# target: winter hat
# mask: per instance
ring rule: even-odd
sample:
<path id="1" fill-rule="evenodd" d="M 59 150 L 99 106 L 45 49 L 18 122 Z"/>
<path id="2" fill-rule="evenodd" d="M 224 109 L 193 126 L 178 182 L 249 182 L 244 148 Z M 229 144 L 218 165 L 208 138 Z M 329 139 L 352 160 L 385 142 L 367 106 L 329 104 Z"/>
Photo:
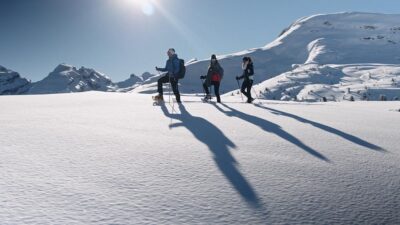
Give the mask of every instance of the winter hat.
<path id="1" fill-rule="evenodd" d="M 173 48 L 171 48 L 167 51 L 171 54 L 175 54 L 175 49 Z"/>
<path id="2" fill-rule="evenodd" d="M 217 59 L 215 54 L 214 53 L 211 57 L 211 59 Z"/>

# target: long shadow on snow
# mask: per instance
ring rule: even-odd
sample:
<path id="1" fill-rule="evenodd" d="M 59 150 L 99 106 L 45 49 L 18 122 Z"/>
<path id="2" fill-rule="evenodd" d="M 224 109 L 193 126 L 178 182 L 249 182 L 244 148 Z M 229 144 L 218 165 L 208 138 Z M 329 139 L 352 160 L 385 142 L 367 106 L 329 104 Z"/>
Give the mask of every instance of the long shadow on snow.
<path id="1" fill-rule="evenodd" d="M 298 139 L 285 131 L 278 125 L 258 117 L 244 113 L 233 108 L 225 104 L 221 104 L 225 107 L 231 111 L 226 111 L 217 105 L 213 104 L 218 110 L 224 113 L 228 116 L 232 117 L 232 116 L 236 117 L 253 124 L 268 132 L 275 134 L 283 139 L 288 141 L 302 149 L 318 159 L 328 162 L 331 161 L 326 157 L 317 151 L 306 145 Z"/>
<path id="2" fill-rule="evenodd" d="M 170 124 L 170 128 L 174 128 L 182 126 L 189 130 L 198 140 L 207 145 L 209 150 L 213 153 L 215 161 L 219 169 L 240 195 L 252 206 L 258 208 L 260 207 L 260 200 L 250 184 L 236 167 L 237 162 L 230 152 L 228 147 L 235 148 L 237 147 L 230 139 L 225 136 L 221 130 L 203 118 L 194 116 L 189 113 L 181 103 L 179 106 L 180 114 L 170 114 L 165 104 L 161 104 L 161 108 L 165 116 L 180 121 L 179 123 Z"/>
<path id="3" fill-rule="evenodd" d="M 281 115 L 292 118 L 300 122 L 307 123 L 313 126 L 325 131 L 339 136 L 349 141 L 364 147 L 377 151 L 386 152 L 386 150 L 381 147 L 368 142 L 359 138 L 355 136 L 344 132 L 329 126 L 316 122 L 303 118 L 299 116 L 282 111 L 274 109 L 259 105 L 254 105 L 257 107 L 268 110 L 275 114 L 280 115 Z"/>

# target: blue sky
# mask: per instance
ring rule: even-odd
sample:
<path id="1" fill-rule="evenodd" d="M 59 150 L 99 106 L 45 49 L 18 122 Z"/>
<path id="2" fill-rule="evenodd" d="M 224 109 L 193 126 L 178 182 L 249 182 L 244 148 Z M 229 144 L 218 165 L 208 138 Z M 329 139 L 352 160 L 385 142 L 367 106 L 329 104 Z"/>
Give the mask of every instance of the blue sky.
<path id="1" fill-rule="evenodd" d="M 83 66 L 93 68 L 108 75 L 115 81 L 125 80 L 131 73 L 140 74 L 146 71 L 154 72 L 154 66 L 164 66 L 167 48 L 174 47 L 181 58 L 188 60 L 194 58 L 202 59 L 207 58 L 213 53 L 225 54 L 250 48 L 263 46 L 275 39 L 280 32 L 298 18 L 312 14 L 351 11 L 394 13 L 400 13 L 400 2 L 396 0 L 283 0 L 276 1 L 260 0 L 235 1 L 231 0 L 36 0 L 0 0 L 0 65 L 7 67 L 34 81 L 42 79 L 60 63 L 67 63 L 78 67 Z"/>

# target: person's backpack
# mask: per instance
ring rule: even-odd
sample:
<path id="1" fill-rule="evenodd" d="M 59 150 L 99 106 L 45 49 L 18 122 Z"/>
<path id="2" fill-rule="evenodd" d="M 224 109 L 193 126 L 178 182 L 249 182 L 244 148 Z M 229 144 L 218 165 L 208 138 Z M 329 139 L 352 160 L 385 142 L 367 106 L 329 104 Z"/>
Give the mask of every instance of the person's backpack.
<path id="1" fill-rule="evenodd" d="M 250 67 L 249 65 L 248 71 L 248 75 L 250 76 L 254 75 L 254 67 L 252 63 Z"/>
<path id="2" fill-rule="evenodd" d="M 185 63 L 183 59 L 179 59 L 179 71 L 176 75 L 176 78 L 181 79 L 183 79 L 185 76 L 186 70 Z"/>

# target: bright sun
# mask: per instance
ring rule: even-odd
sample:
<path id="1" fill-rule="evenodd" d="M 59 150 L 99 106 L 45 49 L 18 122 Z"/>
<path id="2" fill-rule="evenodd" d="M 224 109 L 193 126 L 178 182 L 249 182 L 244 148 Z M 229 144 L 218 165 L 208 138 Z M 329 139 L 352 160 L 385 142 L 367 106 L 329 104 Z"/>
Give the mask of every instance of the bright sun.
<path id="1" fill-rule="evenodd" d="M 143 2 L 141 8 L 142 6 L 142 11 L 145 15 L 150 16 L 154 14 L 154 7 L 152 3 L 148 1 L 144 1 L 146 2 Z"/>
<path id="2" fill-rule="evenodd" d="M 145 16 L 149 16 L 153 15 L 155 10 L 154 3 L 152 0 L 126 0 L 124 1 L 135 6 L 136 7 L 140 7 L 143 14 L 147 15 Z"/>

